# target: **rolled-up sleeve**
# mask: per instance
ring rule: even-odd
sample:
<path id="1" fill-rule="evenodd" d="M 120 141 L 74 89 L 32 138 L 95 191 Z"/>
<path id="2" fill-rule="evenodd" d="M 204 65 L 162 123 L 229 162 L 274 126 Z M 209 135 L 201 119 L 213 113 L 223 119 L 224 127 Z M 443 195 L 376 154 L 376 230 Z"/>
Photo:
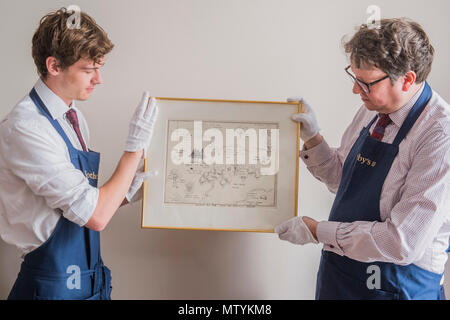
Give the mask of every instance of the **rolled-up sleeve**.
<path id="1" fill-rule="evenodd" d="M 35 195 L 44 198 L 47 205 L 53 209 L 60 209 L 65 218 L 81 226 L 87 223 L 96 207 L 99 194 L 99 190 L 89 184 L 88 180 L 81 171 L 75 168 L 70 159 L 67 148 L 64 142 L 48 124 L 44 123 L 47 119 L 43 121 L 35 120 L 24 120 L 15 123 L 3 139 L 5 144 L 2 149 L 6 152 L 5 160 L 13 174 L 22 179 Z"/>

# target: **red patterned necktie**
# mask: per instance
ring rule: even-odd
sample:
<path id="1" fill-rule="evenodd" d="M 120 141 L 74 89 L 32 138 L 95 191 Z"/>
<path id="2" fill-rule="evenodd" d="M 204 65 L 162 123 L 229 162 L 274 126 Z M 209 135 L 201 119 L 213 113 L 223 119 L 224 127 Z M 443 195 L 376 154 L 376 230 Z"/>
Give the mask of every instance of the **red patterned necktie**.
<path id="1" fill-rule="evenodd" d="M 70 108 L 66 113 L 67 118 L 73 127 L 73 128 L 75 131 L 83 149 L 83 151 L 87 151 L 86 146 L 83 140 L 80 130 L 79 126 L 78 119 L 76 112 L 74 109 Z"/>
<path id="2" fill-rule="evenodd" d="M 392 121 L 389 116 L 388 114 L 379 114 L 379 119 L 371 135 L 371 137 L 377 140 L 381 141 L 383 137 L 385 129 Z"/>

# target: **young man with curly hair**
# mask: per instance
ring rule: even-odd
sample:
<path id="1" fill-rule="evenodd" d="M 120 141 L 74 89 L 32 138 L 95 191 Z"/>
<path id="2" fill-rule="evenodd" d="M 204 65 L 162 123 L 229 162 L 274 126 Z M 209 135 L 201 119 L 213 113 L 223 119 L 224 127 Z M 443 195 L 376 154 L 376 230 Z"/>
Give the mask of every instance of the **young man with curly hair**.
<path id="1" fill-rule="evenodd" d="M 8 298 L 13 299 L 110 299 L 111 287 L 111 272 L 103 263 L 100 252 L 100 231 L 104 229 L 118 208 L 122 205 L 139 199 L 141 186 L 148 173 L 136 172 L 145 149 L 149 146 L 157 113 L 157 107 L 153 99 L 148 106 L 149 94 L 145 92 L 131 120 L 123 154 L 111 178 L 101 187 L 97 186 L 100 155 L 89 148 L 89 131 L 85 118 L 75 104 L 75 100 L 87 100 L 97 85 L 102 83 L 100 69 L 104 64 L 106 55 L 113 49 L 113 45 L 102 28 L 86 13 L 81 12 L 79 24 L 75 28 L 69 23 L 73 12 L 62 8 L 43 17 L 32 39 L 32 53 L 40 78 L 30 92 L 13 109 L 0 124 L 0 235 L 5 241 L 18 247 L 24 255 L 20 272 Z"/>

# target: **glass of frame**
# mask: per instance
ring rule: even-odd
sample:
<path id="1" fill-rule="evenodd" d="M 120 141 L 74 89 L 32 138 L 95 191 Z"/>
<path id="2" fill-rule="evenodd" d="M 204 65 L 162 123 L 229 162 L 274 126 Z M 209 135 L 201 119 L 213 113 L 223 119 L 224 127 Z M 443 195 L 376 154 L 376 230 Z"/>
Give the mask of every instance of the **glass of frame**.
<path id="1" fill-rule="evenodd" d="M 298 169 L 300 138 L 300 125 L 290 119 L 293 114 L 301 112 L 302 108 L 300 102 L 281 102 L 169 98 L 156 98 L 159 110 L 158 119 L 155 125 L 151 144 L 147 152 L 144 167 L 146 171 L 158 171 L 158 175 L 143 183 L 142 228 L 158 228 L 258 232 L 272 232 L 275 226 L 297 215 L 298 201 Z"/>

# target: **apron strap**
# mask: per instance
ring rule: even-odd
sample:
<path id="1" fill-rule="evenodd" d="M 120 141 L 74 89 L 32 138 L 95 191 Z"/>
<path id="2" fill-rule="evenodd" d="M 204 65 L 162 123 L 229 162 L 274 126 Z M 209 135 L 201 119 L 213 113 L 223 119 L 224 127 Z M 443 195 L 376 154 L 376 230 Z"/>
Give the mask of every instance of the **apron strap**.
<path id="1" fill-rule="evenodd" d="M 33 101 L 42 114 L 49 120 L 52 125 L 64 140 L 70 152 L 74 151 L 80 154 L 85 153 L 84 151 L 80 151 L 75 149 L 64 131 L 58 121 L 52 118 L 48 109 L 37 93 L 35 89 L 33 88 L 30 93 L 30 96 Z M 88 259 L 89 269 L 94 270 L 100 258 L 99 233 L 89 229 L 85 227 L 83 232 L 85 232 L 88 243 L 89 248 Z"/>
<path id="2" fill-rule="evenodd" d="M 401 128 L 399 130 L 393 144 L 398 146 L 401 142 L 406 136 L 411 128 L 415 123 L 418 118 L 427 105 L 432 95 L 432 91 L 430 87 L 426 81 L 424 88 L 420 96 L 412 108 L 407 117 L 403 123 Z"/>
<path id="3" fill-rule="evenodd" d="M 57 131 L 63 139 L 68 147 L 74 149 L 74 148 L 71 142 L 62 128 L 59 123 L 50 116 L 50 112 L 49 111 L 39 96 L 34 88 L 33 88 L 30 93 L 30 97 L 33 101 L 37 107 L 45 117 L 49 120 L 52 125 Z"/>
<path id="4" fill-rule="evenodd" d="M 378 119 L 378 115 L 376 115 L 367 126 L 363 128 L 361 132 L 365 130 L 368 130 L 369 131 L 372 126 L 377 119 Z"/>

